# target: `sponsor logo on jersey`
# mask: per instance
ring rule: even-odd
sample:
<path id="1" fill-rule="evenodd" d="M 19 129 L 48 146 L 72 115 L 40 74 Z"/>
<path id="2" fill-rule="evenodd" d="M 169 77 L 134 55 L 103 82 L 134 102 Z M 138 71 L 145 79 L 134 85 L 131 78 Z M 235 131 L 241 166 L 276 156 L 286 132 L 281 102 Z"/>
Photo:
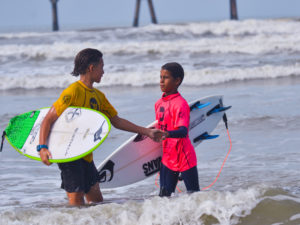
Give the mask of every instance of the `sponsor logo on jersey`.
<path id="1" fill-rule="evenodd" d="M 71 99 L 71 96 L 69 95 L 65 95 L 63 98 L 63 100 L 64 104 L 68 105 Z"/>
<path id="2" fill-rule="evenodd" d="M 99 106 L 97 100 L 94 98 L 90 98 L 90 105 L 91 109 L 98 110 L 99 110 Z"/>

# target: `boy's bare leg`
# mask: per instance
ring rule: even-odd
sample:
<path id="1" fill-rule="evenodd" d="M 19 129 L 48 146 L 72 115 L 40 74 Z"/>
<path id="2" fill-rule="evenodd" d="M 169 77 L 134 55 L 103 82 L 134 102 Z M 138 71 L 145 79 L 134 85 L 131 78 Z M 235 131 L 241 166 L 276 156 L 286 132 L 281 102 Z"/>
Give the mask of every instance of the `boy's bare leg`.
<path id="1" fill-rule="evenodd" d="M 80 206 L 85 204 L 84 201 L 84 193 L 82 192 L 67 192 L 67 195 L 69 200 L 69 204 L 72 206 Z"/>
<path id="2" fill-rule="evenodd" d="M 101 192 L 100 189 L 98 181 L 96 184 L 91 187 L 90 191 L 86 194 L 85 195 L 86 199 L 88 204 L 93 203 L 98 203 L 103 201 L 103 197 Z"/>

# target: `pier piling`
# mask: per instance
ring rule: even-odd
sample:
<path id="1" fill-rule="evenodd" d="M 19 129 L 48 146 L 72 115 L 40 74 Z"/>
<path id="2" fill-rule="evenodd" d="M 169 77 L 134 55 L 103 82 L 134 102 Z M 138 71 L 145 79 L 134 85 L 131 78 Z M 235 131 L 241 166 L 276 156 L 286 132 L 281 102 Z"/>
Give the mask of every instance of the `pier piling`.
<path id="1" fill-rule="evenodd" d="M 237 6 L 236 1 L 237 0 L 230 0 L 230 19 L 233 20 L 238 20 Z"/>
<path id="2" fill-rule="evenodd" d="M 152 23 L 157 24 L 157 20 L 155 14 L 154 7 L 152 1 L 153 0 L 148 0 L 148 3 L 150 11 L 152 22 Z"/>
<path id="3" fill-rule="evenodd" d="M 58 0 L 50 0 L 50 1 L 52 5 L 52 30 L 54 31 L 58 31 L 59 29 L 58 20 L 57 5 Z"/>
<path id="4" fill-rule="evenodd" d="M 141 0 L 137 0 L 136 3 L 135 13 L 133 25 L 134 27 L 138 27 L 139 17 L 139 12 L 140 8 Z"/>
<path id="5" fill-rule="evenodd" d="M 134 27 L 138 27 L 139 21 L 139 14 L 141 2 L 141 0 L 136 0 L 136 5 L 134 19 L 133 25 Z M 148 4 L 150 12 L 151 18 L 152 23 L 157 24 L 157 21 L 154 8 L 152 0 L 148 0 Z"/>

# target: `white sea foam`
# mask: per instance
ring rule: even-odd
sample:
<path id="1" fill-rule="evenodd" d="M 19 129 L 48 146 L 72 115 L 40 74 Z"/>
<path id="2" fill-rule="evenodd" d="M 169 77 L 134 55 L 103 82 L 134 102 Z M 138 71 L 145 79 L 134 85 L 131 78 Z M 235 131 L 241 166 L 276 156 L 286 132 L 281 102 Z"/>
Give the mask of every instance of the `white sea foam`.
<path id="1" fill-rule="evenodd" d="M 77 52 L 84 48 L 90 47 L 100 49 L 104 54 L 106 77 L 103 78 L 103 85 L 130 85 L 135 86 L 152 85 L 158 83 L 158 75 L 161 65 L 168 61 L 178 61 L 183 65 L 187 75 L 184 82 L 185 85 L 196 85 L 215 84 L 237 80 L 262 79 L 271 79 L 282 77 L 299 75 L 300 33 L 299 22 L 291 20 L 247 20 L 243 21 L 227 21 L 208 23 L 195 23 L 179 25 L 152 25 L 140 28 L 128 28 L 110 29 L 95 31 L 80 31 L 49 33 L 28 33 L 0 34 L 0 43 L 1 47 L 0 56 L 1 67 L 0 72 L 1 83 L 0 90 L 19 88 L 31 89 L 40 87 L 47 88 L 62 88 L 74 80 L 66 75 L 72 71 L 73 59 Z"/>
<path id="2" fill-rule="evenodd" d="M 95 39 L 96 40 L 87 40 L 79 38 L 75 41 L 69 42 L 68 38 L 61 39 L 58 35 L 54 41 L 36 43 L 10 44 L 2 45 L 0 56 L 3 60 L 9 57 L 20 59 L 28 57 L 34 59 L 38 55 L 44 56 L 45 59 L 66 58 L 73 58 L 75 53 L 86 47 L 91 47 L 99 49 L 109 56 L 110 55 L 119 54 L 125 56 L 128 54 L 144 54 L 153 53 L 167 55 L 174 52 L 181 51 L 187 53 L 228 53 L 235 52 L 247 54 L 263 54 L 278 51 L 293 51 L 295 52 L 300 51 L 299 41 L 300 42 L 299 32 L 295 31 L 289 34 L 283 33 L 276 33 L 268 35 L 256 33 L 253 36 L 251 35 L 243 37 L 232 35 L 234 36 L 199 37 L 201 38 L 184 38 L 179 35 L 174 37 L 174 39 L 168 39 L 158 37 L 154 40 L 140 39 L 140 38 L 124 40 L 121 39 L 116 41 L 107 40 L 103 41 Z M 97 34 L 90 32 L 89 36 L 97 35 L 101 35 L 101 33 Z M 79 37 L 83 36 L 78 33 Z"/>
<path id="3" fill-rule="evenodd" d="M 212 68 L 207 68 L 196 70 L 186 70 L 185 73 L 186 74 L 183 85 L 190 85 L 194 86 L 201 85 L 206 85 L 223 83 L 233 81 L 243 81 L 257 79 L 268 79 L 293 76 L 300 76 L 300 63 L 295 63 L 294 65 L 284 66 L 275 66 L 267 65 L 248 68 Z M 24 70 L 22 75 L 18 76 L 1 76 L 0 90 L 20 88 L 30 89 L 39 88 L 62 88 L 66 87 L 71 83 L 78 79 L 62 71 L 62 74 L 57 74 L 47 75 L 48 69 L 44 69 L 44 74 L 42 73 L 30 76 L 29 71 Z M 121 85 L 137 86 L 154 85 L 158 85 L 159 81 L 159 71 L 157 67 L 157 71 L 137 71 L 109 72 L 105 73 L 100 84 L 95 87 Z M 28 72 L 27 76 L 24 75 Z"/>
<path id="4" fill-rule="evenodd" d="M 202 192 L 189 195 L 186 194 L 171 198 L 164 198 L 156 197 L 142 201 L 127 201 L 123 204 L 111 203 L 82 209 L 74 208 L 39 208 L 33 209 L 31 208 L 19 210 L 7 210 L 1 211 L 0 224 L 43 224 L 46 220 L 48 224 L 120 224 L 132 224 L 130 225 L 141 224 L 147 225 L 156 224 L 203 224 L 207 221 L 211 220 L 223 225 L 236 224 L 240 218 L 244 217 L 250 214 L 252 209 L 260 202 L 260 198 L 264 191 L 263 189 L 256 187 L 246 189 L 241 189 L 235 192 Z"/>
<path id="5" fill-rule="evenodd" d="M 200 192 L 192 194 L 181 194 L 168 198 L 153 197 L 145 199 L 108 199 L 105 204 L 88 207 L 78 208 L 72 208 L 68 207 L 64 204 L 51 201 L 46 203 L 38 196 L 31 196 L 34 203 L 30 204 L 23 202 L 26 206 L 10 208 L 12 207 L 3 208 L 0 213 L 0 224 L 16 224 L 20 225 L 35 224 L 45 224 L 46 220 L 48 225 L 73 224 L 77 225 L 86 224 L 99 224 L 137 225 L 141 224 L 146 225 L 158 224 L 162 225 L 181 224 L 191 225 L 214 224 L 226 225 L 243 224 L 243 220 L 255 224 L 268 224 L 272 221 L 279 223 L 282 221 L 295 221 L 299 220 L 299 213 L 296 212 L 299 205 L 298 198 L 290 196 L 279 189 L 272 189 L 266 186 L 253 186 L 248 188 L 235 191 L 218 191 Z M 276 216 L 276 219 L 272 219 L 268 213 L 270 210 L 273 215 L 280 215 L 280 217 Z M 289 200 L 292 204 L 286 205 L 285 200 Z M 288 206 L 292 210 L 281 210 Z M 276 203 L 269 202 L 274 200 Z M 19 204 L 16 200 L 15 204 Z"/>
<path id="6" fill-rule="evenodd" d="M 133 36 L 139 35 L 138 36 L 154 37 L 156 39 L 156 34 L 161 32 L 162 34 L 181 35 L 192 38 L 196 35 L 206 35 L 210 34 L 221 35 L 235 35 L 264 34 L 269 34 L 271 35 L 281 33 L 289 34 L 292 32 L 299 32 L 299 21 L 289 19 L 265 20 L 261 20 L 247 19 L 249 20 L 235 21 L 228 20 L 217 22 L 205 22 L 176 25 L 172 24 L 150 25 L 138 28 L 126 28 L 110 29 L 94 30 L 89 32 L 101 32 L 105 38 L 111 36 L 113 41 L 114 39 L 127 37 L 131 40 Z M 86 31 L 64 31 L 53 33 L 46 32 L 36 33 L 32 32 L 12 33 L 0 33 L 0 39 L 11 39 L 16 38 L 17 39 L 40 37 L 58 36 L 66 38 L 66 35 L 70 35 L 75 36 L 83 32 L 88 32 Z M 102 38 L 98 36 L 93 38 Z"/>
<path id="7" fill-rule="evenodd" d="M 290 219 L 291 221 L 296 220 L 298 220 L 299 219 L 300 221 L 300 212 L 299 214 L 293 215 Z"/>

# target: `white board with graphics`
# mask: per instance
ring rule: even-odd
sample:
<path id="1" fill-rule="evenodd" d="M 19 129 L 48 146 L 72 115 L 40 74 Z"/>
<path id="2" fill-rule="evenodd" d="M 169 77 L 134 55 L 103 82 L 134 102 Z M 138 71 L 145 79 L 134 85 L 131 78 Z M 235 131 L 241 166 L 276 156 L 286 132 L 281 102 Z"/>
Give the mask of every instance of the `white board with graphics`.
<path id="1" fill-rule="evenodd" d="M 109 119 L 103 114 L 97 111 L 88 108 L 72 107 L 68 107 L 61 115 L 52 126 L 48 140 L 48 146 L 53 158 L 48 161 L 55 163 L 59 163 L 73 161 L 82 158 L 96 149 L 106 138 L 110 130 L 111 126 Z M 11 119 L 9 124 L 6 129 L 6 138 L 11 145 L 21 154 L 29 158 L 36 160 L 40 160 L 40 156 L 35 147 L 39 144 L 39 139 L 40 127 L 44 118 L 49 110 L 49 108 L 42 108 L 42 109 L 25 113 L 17 116 Z"/>

